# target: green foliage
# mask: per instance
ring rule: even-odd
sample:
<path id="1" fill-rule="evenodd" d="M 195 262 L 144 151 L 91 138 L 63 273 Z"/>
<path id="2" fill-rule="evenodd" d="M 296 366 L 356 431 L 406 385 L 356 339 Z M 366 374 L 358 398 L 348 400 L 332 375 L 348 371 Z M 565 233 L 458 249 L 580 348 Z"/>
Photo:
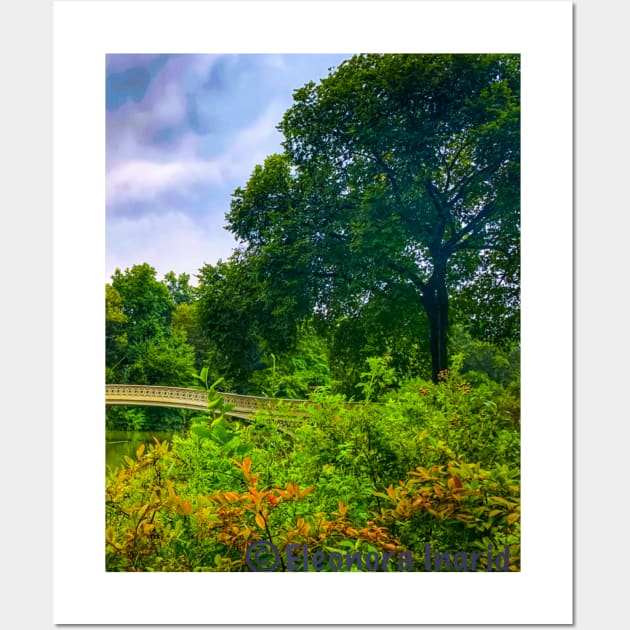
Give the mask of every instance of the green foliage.
<path id="1" fill-rule="evenodd" d="M 180 332 L 184 334 L 187 342 L 194 350 L 196 369 L 201 369 L 203 366 L 208 364 L 209 344 L 200 321 L 197 302 L 190 303 L 186 302 L 177 305 L 173 311 L 171 324 L 174 332 Z"/>
<path id="2" fill-rule="evenodd" d="M 474 338 L 461 326 L 454 326 L 451 335 L 451 345 L 454 353 L 461 353 L 464 357 L 462 371 L 466 373 L 469 380 L 476 380 L 483 379 L 484 375 L 492 380 L 507 386 L 511 383 L 518 384 L 520 377 L 520 342 L 507 343 L 500 346 L 492 343 Z"/>
<path id="3" fill-rule="evenodd" d="M 411 551 L 415 567 L 423 567 L 425 544 L 443 552 L 486 553 L 489 543 L 498 551 L 509 545 L 511 570 L 520 570 L 520 451 L 518 407 L 510 390 L 489 379 L 473 387 L 460 372 L 462 356 L 454 358 L 454 368 L 437 383 L 415 379 L 381 395 L 381 403 L 347 403 L 339 396 L 317 391 L 301 412 L 284 416 L 282 409 L 262 411 L 245 423 L 226 415 L 224 404 L 206 368 L 196 378 L 209 397 L 208 413 L 193 420 L 193 427 L 186 437 L 175 437 L 171 446 L 157 443 L 119 470 L 109 472 L 107 486 L 107 566 L 109 571 L 246 571 L 245 550 L 255 540 L 271 540 L 283 551 L 289 543 L 308 544 L 311 552 L 353 549 L 396 553 Z M 366 394 L 387 389 L 391 373 L 385 359 L 373 359 L 364 377 Z M 486 570 L 484 554 L 475 570 Z"/>
<path id="4" fill-rule="evenodd" d="M 413 291 L 408 288 L 391 286 L 365 303 L 351 316 L 339 318 L 333 322 L 318 321 L 321 334 L 327 337 L 332 376 L 335 390 L 351 399 L 361 395 L 357 385 L 361 378 L 361 371 L 370 357 L 388 355 L 390 366 L 395 370 L 398 380 L 410 375 L 427 376 L 431 375 L 431 364 L 429 356 L 429 331 L 426 319 L 418 308 Z"/>
<path id="5" fill-rule="evenodd" d="M 107 430 L 144 431 L 179 431 L 189 426 L 192 412 L 184 409 L 156 408 L 158 407 L 107 406 L 105 417 L 105 425 Z"/>
<path id="6" fill-rule="evenodd" d="M 106 285 L 106 338 L 108 342 L 106 358 L 107 375 L 109 382 L 147 384 L 184 385 L 189 383 L 187 376 L 193 367 L 194 355 L 191 347 L 186 344 L 185 334 L 171 328 L 171 317 L 175 307 L 166 285 L 155 279 L 156 271 L 146 263 L 129 268 L 123 273 L 117 270 L 112 277 L 112 285 Z"/>
<path id="7" fill-rule="evenodd" d="M 243 243 L 242 256 L 262 286 L 261 293 L 280 306 L 272 314 L 295 319 L 316 311 L 330 318 L 354 318 L 385 294 L 396 295 L 395 305 L 403 313 L 419 310 L 429 328 L 433 379 L 448 366 L 449 294 L 462 293 L 454 314 L 461 318 L 488 301 L 487 294 L 506 299 L 507 309 L 488 309 L 478 329 L 489 339 L 514 334 L 514 315 L 518 310 L 520 142 L 520 83 L 518 55 L 393 55 L 355 55 L 318 84 L 310 83 L 294 92 L 294 105 L 286 112 L 279 126 L 285 137 L 285 155 L 273 155 L 255 169 L 245 188 L 236 190 L 228 219 L 229 227 Z M 424 351 L 416 321 L 410 321 L 406 333 L 418 339 L 418 347 Z M 401 323 L 395 319 L 381 334 L 395 335 Z"/>
<path id="8" fill-rule="evenodd" d="M 122 306 L 122 299 L 119 292 L 109 284 L 106 287 L 105 317 L 106 325 L 105 335 L 106 351 L 106 364 L 110 371 L 107 382 L 112 382 L 108 379 L 113 377 L 113 367 L 120 357 L 124 356 L 128 341 L 126 329 L 129 318 L 123 311 Z"/>
<path id="9" fill-rule="evenodd" d="M 381 510 L 382 522 L 399 538 L 408 542 L 417 555 L 416 562 L 420 562 L 419 551 L 429 539 L 432 548 L 454 552 L 465 550 L 469 553 L 479 552 L 479 569 L 488 570 L 486 553 L 488 549 L 503 550 L 507 544 L 510 549 L 510 570 L 517 570 L 520 565 L 520 496 L 519 475 L 507 467 L 496 466 L 490 470 L 484 470 L 477 464 L 469 464 L 462 462 L 450 462 L 447 466 L 435 465 L 428 468 L 420 466 L 408 473 L 408 478 L 378 495 L 387 501 L 387 506 Z"/>
<path id="10" fill-rule="evenodd" d="M 233 405 L 225 402 L 225 399 L 221 395 L 217 393 L 217 387 L 222 383 L 223 379 L 219 379 L 210 385 L 209 379 L 209 369 L 206 365 L 198 374 L 193 374 L 194 378 L 207 393 L 208 398 L 207 413 L 205 416 L 198 416 L 192 419 L 193 423 L 190 429 L 192 434 L 202 438 L 210 438 L 222 446 L 227 446 L 235 435 L 226 427 L 226 414 L 233 409 Z"/>
<path id="11" fill-rule="evenodd" d="M 279 356 L 270 353 L 270 365 L 253 373 L 251 379 L 254 392 L 269 397 L 277 397 L 301 399 L 307 398 L 311 392 L 318 388 L 330 387 L 331 383 L 330 370 L 326 345 L 323 339 L 317 335 L 312 325 L 307 322 L 298 327 L 296 342 L 294 349 Z"/>
<path id="12" fill-rule="evenodd" d="M 383 357 L 371 357 L 367 359 L 368 371 L 361 373 L 361 381 L 357 387 L 362 391 L 365 401 L 369 402 L 377 399 L 380 394 L 396 382 L 395 372 L 389 365 L 391 358 L 390 356 Z"/>
<path id="13" fill-rule="evenodd" d="M 122 302 L 121 310 L 127 318 L 127 326 L 126 330 L 129 343 L 144 342 L 154 337 L 162 335 L 170 324 L 170 318 L 174 308 L 174 304 L 168 289 L 164 284 L 156 279 L 156 271 L 149 264 L 145 263 L 141 265 L 134 265 L 123 273 L 118 268 L 112 276 L 112 288 L 118 292 Z"/>
<path id="14" fill-rule="evenodd" d="M 156 271 L 146 263 L 123 271 L 117 270 L 112 277 L 112 285 L 106 285 L 106 380 L 110 383 L 185 386 L 191 383 L 190 374 L 195 366 L 195 351 L 187 342 L 186 331 L 171 326 L 171 318 L 176 305 L 166 285 L 156 279 Z M 110 407 L 106 411 L 106 427 L 121 429 L 180 429 L 187 424 L 188 413 L 182 410 L 172 409 L 150 408 L 140 410 L 127 408 L 114 409 Z M 182 292 L 187 285 L 186 273 L 178 279 L 171 274 L 176 285 Z"/>
<path id="15" fill-rule="evenodd" d="M 272 155 L 256 166 L 245 186 L 235 189 L 227 219 L 229 228 L 242 243 L 230 260 L 201 268 L 197 319 L 206 343 L 188 325 L 189 342 L 205 352 L 197 355 L 196 365 L 209 364 L 236 392 L 298 393 L 307 386 L 309 366 L 292 365 L 301 333 L 298 323 L 315 321 L 317 333 L 326 342 L 332 389 L 355 398 L 362 368 L 368 357 L 389 355 L 398 377 L 431 375 L 437 383 L 439 372 L 448 368 L 450 326 L 465 323 L 475 340 L 507 345 L 518 340 L 520 328 L 520 59 L 514 55 L 387 55 L 353 56 L 318 84 L 310 83 L 295 91 L 293 104 L 278 127 L 285 135 L 284 153 Z"/>
<path id="16" fill-rule="evenodd" d="M 125 407 L 113 406 L 106 409 L 106 430 L 124 430 L 141 431 L 150 428 L 150 421 L 145 408 L 133 407 Z"/>
<path id="17" fill-rule="evenodd" d="M 451 313 L 453 321 L 464 324 L 472 338 L 496 345 L 507 346 L 518 342 L 520 335 L 520 248 L 514 247 L 481 252 L 461 251 L 458 259 L 453 261 L 452 274 L 454 288 L 451 300 Z M 458 279 L 457 275 L 462 268 L 476 269 L 473 277 L 463 277 Z"/>
<path id="18" fill-rule="evenodd" d="M 244 262 L 236 255 L 227 262 L 220 261 L 215 265 L 205 265 L 199 271 L 199 297 L 197 305 L 199 321 L 208 345 L 207 362 L 216 378 L 223 377 L 230 390 L 245 393 L 249 392 L 249 382 L 252 372 L 263 367 L 256 313 L 263 308 L 255 276 L 245 272 Z"/>
<path id="19" fill-rule="evenodd" d="M 345 517 L 347 507 L 340 503 L 331 519 L 320 513 L 297 517 L 295 506 L 312 492 L 313 488 L 301 488 L 293 482 L 283 487 L 260 488 L 258 473 L 253 472 L 251 459 L 247 456 L 240 462 L 232 459 L 235 478 L 241 482 L 240 490 L 222 491 L 191 497 L 182 495 L 174 484 L 163 478 L 175 462 L 167 444 L 156 441 L 146 452 L 140 447 L 135 461 L 130 458 L 126 469 L 109 473 L 107 486 L 106 565 L 108 571 L 246 571 L 246 551 L 250 544 L 261 539 L 270 540 L 284 553 L 289 544 L 306 544 L 311 552 L 324 549 L 332 551 L 352 537 L 357 541 L 352 547 L 368 549 L 396 549 L 395 541 L 379 528 L 368 527 L 355 531 Z M 278 569 L 285 570 L 285 564 L 281 557 Z M 135 492 L 129 493 L 129 485 L 133 485 Z"/>
<path id="20" fill-rule="evenodd" d="M 189 284 L 190 280 L 189 274 L 184 273 L 176 275 L 172 270 L 164 275 L 164 279 L 163 282 L 167 288 L 174 305 L 178 306 L 184 304 L 189 304 L 193 302 L 195 297 L 195 289 Z"/>
<path id="21" fill-rule="evenodd" d="M 127 368 L 126 376 L 128 382 L 142 384 L 155 384 L 177 386 L 185 386 L 190 384 L 190 374 L 194 364 L 194 353 L 191 347 L 185 342 L 185 335 L 176 331 L 166 337 L 150 339 L 144 342 L 132 345 L 131 354 L 133 360 Z"/>
<path id="22" fill-rule="evenodd" d="M 162 283 L 148 263 L 115 273 L 106 288 L 106 376 L 108 382 L 196 386 L 207 392 L 209 405 L 204 415 L 173 410 L 107 408 L 109 428 L 155 429 L 159 426 L 190 427 L 184 435 L 140 449 L 123 468 L 107 472 L 106 560 L 109 571 L 246 571 L 245 550 L 252 541 L 271 540 L 281 549 L 292 543 L 308 544 L 311 551 L 411 551 L 415 565 L 422 566 L 426 543 L 439 551 L 481 554 L 476 570 L 485 570 L 486 549 L 510 549 L 510 570 L 520 567 L 520 237 L 520 59 L 513 55 L 361 55 L 351 58 L 319 84 L 311 83 L 294 92 L 294 103 L 278 126 L 285 136 L 283 155 L 270 155 L 234 193 L 227 220 L 241 247 L 227 261 L 201 267 L 196 289 L 187 274 L 167 273 Z M 279 401 L 245 421 L 232 417 L 221 390 L 307 400 L 299 408 Z"/>

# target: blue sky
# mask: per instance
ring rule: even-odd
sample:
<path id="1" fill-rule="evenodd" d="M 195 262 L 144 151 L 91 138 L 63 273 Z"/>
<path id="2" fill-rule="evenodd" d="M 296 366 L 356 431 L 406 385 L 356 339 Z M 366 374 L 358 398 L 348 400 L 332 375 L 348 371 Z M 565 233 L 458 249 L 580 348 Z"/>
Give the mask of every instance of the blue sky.
<path id="1" fill-rule="evenodd" d="M 236 245 L 231 234 L 224 229 L 226 215 L 234 189 L 245 184 L 256 164 L 261 164 L 266 156 L 281 150 L 282 135 L 275 128 L 292 102 L 293 91 L 311 80 L 317 82 L 349 55 L 316 54 L 312 55 L 116 55 L 107 55 L 106 77 L 107 123 L 106 152 L 106 282 L 117 267 L 122 270 L 147 261 L 158 271 L 158 277 L 169 271 L 194 275 L 203 264 L 227 259 Z"/>

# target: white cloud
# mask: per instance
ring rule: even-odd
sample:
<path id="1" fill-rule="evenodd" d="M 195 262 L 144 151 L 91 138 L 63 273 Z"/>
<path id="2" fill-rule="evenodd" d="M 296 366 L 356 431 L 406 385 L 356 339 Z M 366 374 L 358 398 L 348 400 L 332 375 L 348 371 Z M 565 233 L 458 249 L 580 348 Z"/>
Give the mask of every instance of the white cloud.
<path id="1" fill-rule="evenodd" d="M 179 156 L 173 155 L 170 161 L 158 161 L 150 159 L 132 159 L 121 162 L 108 170 L 106 184 L 108 208 L 114 213 L 116 204 L 147 202 L 154 202 L 167 195 L 174 194 L 181 198 L 188 198 L 205 189 L 227 186 L 231 190 L 232 186 L 244 184 L 256 164 L 262 163 L 269 154 L 280 150 L 281 135 L 274 129 L 282 114 L 283 108 L 280 102 L 272 102 L 252 125 L 240 130 L 224 153 L 214 159 L 206 160 L 184 156 L 195 151 L 199 138 L 187 133 L 183 141 Z"/>
<path id="2" fill-rule="evenodd" d="M 106 282 L 111 282 L 111 276 L 116 268 L 124 270 L 136 264 L 148 263 L 158 271 L 158 277 L 171 270 L 177 273 L 188 273 L 193 277 L 204 263 L 214 264 L 220 258 L 227 259 L 233 251 L 234 243 L 229 235 L 221 230 L 208 231 L 181 212 L 173 212 L 162 215 L 146 215 L 137 219 L 123 218 L 109 221 L 107 233 L 107 249 Z"/>
<path id="3" fill-rule="evenodd" d="M 245 185 L 256 164 L 262 164 L 268 155 L 281 151 L 282 135 L 275 129 L 290 103 L 290 85 L 296 87 L 305 81 L 300 67 L 311 58 L 260 57 L 258 67 L 250 57 L 237 73 L 238 57 L 229 58 L 234 68 L 220 68 L 213 89 L 205 94 L 208 73 L 217 61 L 216 57 L 184 56 L 170 59 L 152 82 L 141 104 L 129 101 L 115 111 L 108 112 L 107 147 L 107 278 L 117 266 L 122 269 L 147 261 L 162 274 L 170 270 L 195 274 L 204 262 L 212 263 L 229 257 L 235 244 L 232 235 L 223 229 L 223 221 L 230 204 L 230 196 L 236 187 Z M 198 113 L 212 133 L 200 134 L 189 126 L 186 98 L 201 94 L 196 102 Z"/>
<path id="4" fill-rule="evenodd" d="M 146 160 L 135 160 L 124 162 L 110 170 L 107 176 L 107 202 L 110 207 L 118 203 L 146 201 L 151 201 L 171 191 L 183 196 L 191 194 L 197 186 L 220 185 L 224 182 L 218 164 L 213 161 L 190 160 L 188 161 L 154 162 Z"/>

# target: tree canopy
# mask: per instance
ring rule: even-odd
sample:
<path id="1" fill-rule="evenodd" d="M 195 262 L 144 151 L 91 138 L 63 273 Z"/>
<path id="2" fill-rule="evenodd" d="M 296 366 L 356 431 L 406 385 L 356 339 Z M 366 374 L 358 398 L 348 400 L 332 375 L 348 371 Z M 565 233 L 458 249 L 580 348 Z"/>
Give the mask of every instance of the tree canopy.
<path id="1" fill-rule="evenodd" d="M 318 84 L 310 83 L 294 92 L 294 103 L 278 126 L 285 136 L 284 154 L 269 156 L 262 167 L 258 165 L 244 188 L 236 189 L 227 219 L 229 227 L 242 242 L 242 256 L 256 273 L 257 285 L 273 305 L 276 318 L 292 321 L 317 313 L 330 320 L 355 317 L 375 300 L 396 295 L 399 314 L 415 309 L 425 313 L 434 381 L 448 367 L 447 342 L 450 297 L 456 296 L 458 317 L 474 307 L 477 330 L 491 338 L 518 334 L 520 198 L 520 60 L 518 55 L 358 55 L 347 61 Z M 424 327 L 413 321 L 418 336 Z"/>
<path id="2" fill-rule="evenodd" d="M 112 277 L 112 283 L 106 285 L 106 365 L 108 382 L 174 385 L 185 385 L 189 383 L 194 366 L 194 350 L 188 343 L 185 330 L 174 328 L 171 321 L 175 306 L 168 284 L 175 274 L 168 274 L 164 282 L 157 280 L 155 269 L 146 263 L 129 268 L 123 272 L 117 269 Z M 187 279 L 183 278 L 182 282 L 186 285 Z"/>

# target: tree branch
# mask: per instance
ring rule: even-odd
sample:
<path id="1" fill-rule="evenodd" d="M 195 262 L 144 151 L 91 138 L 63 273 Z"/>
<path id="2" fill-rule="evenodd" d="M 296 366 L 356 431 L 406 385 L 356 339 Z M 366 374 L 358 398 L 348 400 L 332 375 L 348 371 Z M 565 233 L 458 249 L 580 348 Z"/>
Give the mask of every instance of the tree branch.
<path id="1" fill-rule="evenodd" d="M 458 188 L 459 190 L 454 197 L 447 202 L 448 207 L 451 208 L 466 195 L 473 183 L 481 177 L 497 169 L 501 166 L 501 162 L 497 164 L 491 164 L 479 170 L 475 170 L 461 182 Z"/>
<path id="2" fill-rule="evenodd" d="M 475 232 L 483 223 L 487 219 L 491 216 L 494 210 L 494 203 L 489 203 L 464 227 L 455 234 L 445 243 L 444 248 L 450 253 L 451 253 L 462 246 L 459 242 L 466 234 Z"/>
<path id="3" fill-rule="evenodd" d="M 423 294 L 426 293 L 428 287 L 416 274 L 412 272 L 408 269 L 401 265 L 393 261 L 388 262 L 389 267 L 400 274 L 404 277 L 408 278 Z"/>

